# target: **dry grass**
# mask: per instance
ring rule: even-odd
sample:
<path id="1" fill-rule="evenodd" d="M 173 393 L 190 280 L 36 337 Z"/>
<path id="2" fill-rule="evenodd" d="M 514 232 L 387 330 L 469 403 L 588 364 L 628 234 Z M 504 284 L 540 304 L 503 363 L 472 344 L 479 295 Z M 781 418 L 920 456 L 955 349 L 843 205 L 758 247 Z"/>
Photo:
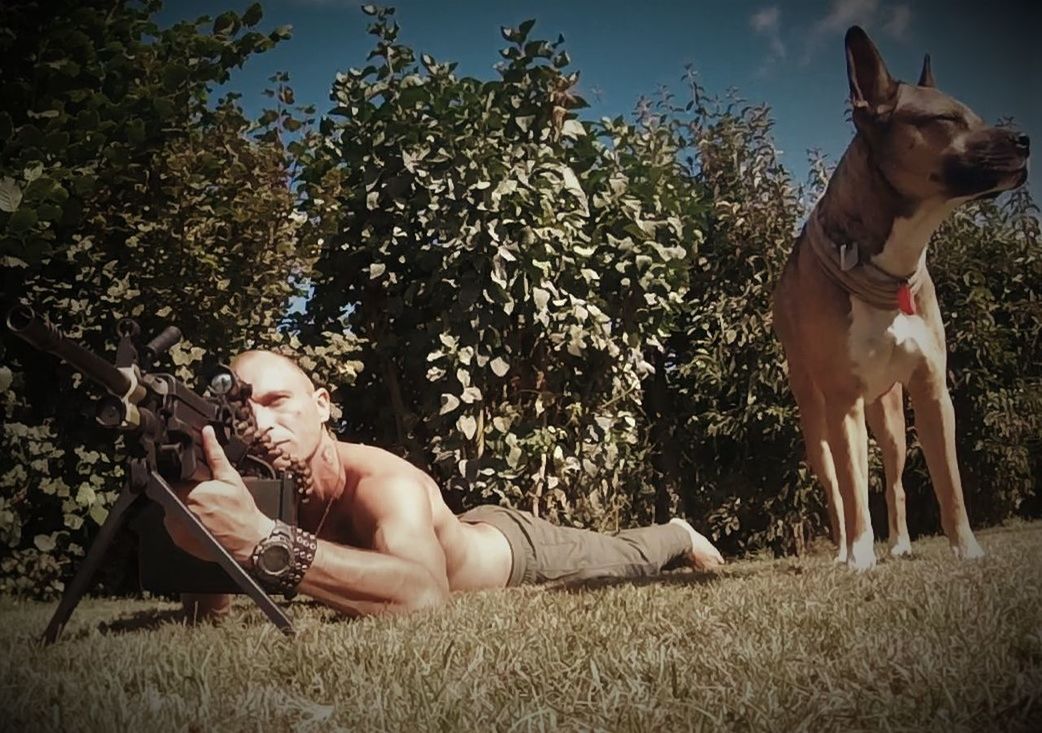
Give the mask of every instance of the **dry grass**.
<path id="1" fill-rule="evenodd" d="M 177 622 L 174 606 L 156 601 L 90 600 L 80 605 L 61 643 L 46 648 L 36 641 L 54 606 L 0 599 L 0 695 L 4 730 L 505 730 L 1042 730 L 1042 523 L 981 532 L 987 559 L 957 563 L 939 538 L 917 542 L 913 559 L 884 561 L 872 574 L 854 575 L 823 557 L 735 563 L 718 577 L 678 573 L 650 583 L 501 591 L 460 596 L 442 610 L 405 618 L 342 621 L 321 607 L 296 602 L 289 607 L 299 634 L 286 640 L 247 602 L 221 627 L 188 628 Z"/>

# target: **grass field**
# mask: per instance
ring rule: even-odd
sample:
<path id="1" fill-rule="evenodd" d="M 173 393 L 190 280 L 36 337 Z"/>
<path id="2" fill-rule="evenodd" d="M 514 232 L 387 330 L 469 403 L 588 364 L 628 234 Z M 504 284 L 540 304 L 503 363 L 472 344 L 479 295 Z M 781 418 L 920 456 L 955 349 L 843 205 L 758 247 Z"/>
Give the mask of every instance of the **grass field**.
<path id="1" fill-rule="evenodd" d="M 917 541 L 912 559 L 884 560 L 875 571 L 861 576 L 833 566 L 828 556 L 736 562 L 716 576 L 679 572 L 649 583 L 500 591 L 457 596 L 446 608 L 410 617 L 348 621 L 307 602 L 288 605 L 299 633 L 287 640 L 244 600 L 224 625 L 189 628 L 178 623 L 174 605 L 153 600 L 87 600 L 80 605 L 59 644 L 45 648 L 36 641 L 54 606 L 0 598 L 0 729 L 77 731 L 404 730 L 412 731 L 647 730 L 934 730 L 943 731 L 1042 730 L 1042 522 L 980 532 L 988 558 L 967 564 L 953 560 L 942 538 Z"/>

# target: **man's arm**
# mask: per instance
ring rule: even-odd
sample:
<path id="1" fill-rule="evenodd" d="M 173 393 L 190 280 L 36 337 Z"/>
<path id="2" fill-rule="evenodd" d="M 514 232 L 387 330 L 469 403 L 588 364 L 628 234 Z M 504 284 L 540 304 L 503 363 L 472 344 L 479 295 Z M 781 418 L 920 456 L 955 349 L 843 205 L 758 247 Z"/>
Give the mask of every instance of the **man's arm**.
<path id="1" fill-rule="evenodd" d="M 445 555 L 435 531 L 430 500 L 426 489 L 419 479 L 409 476 L 375 476 L 361 480 L 356 488 L 352 503 L 353 525 L 372 550 L 423 566 L 445 593 L 449 592 Z"/>
<path id="2" fill-rule="evenodd" d="M 397 611 L 439 605 L 450 595 L 444 553 L 435 533 L 429 498 L 422 483 L 410 477 L 377 477 L 364 479 L 356 486 L 352 504 L 353 522 L 361 535 L 367 539 L 371 550 L 361 550 L 321 541 L 314 561 L 299 587 L 300 591 L 347 613 L 366 614 Z"/>
<path id="3" fill-rule="evenodd" d="M 409 550 L 390 553 L 351 548 L 319 540 L 315 558 L 299 587 L 300 591 L 346 613 L 357 614 L 400 612 L 438 605 L 446 600 L 448 592 L 443 556 L 438 567 L 436 561 L 419 562 Z M 259 510 L 237 471 L 230 465 L 211 428 L 203 430 L 203 447 L 214 478 L 196 485 L 184 497 L 186 504 L 239 563 L 246 565 L 254 547 L 271 532 L 275 522 Z M 396 525 L 395 512 L 388 508 L 397 505 L 378 501 L 374 504 L 375 514 L 399 529 L 390 531 L 396 543 L 403 545 L 401 531 L 419 531 L 416 521 L 422 524 L 422 510 L 403 510 L 401 523 Z M 192 546 L 192 537 L 175 517 L 166 517 L 167 526 L 174 541 L 185 550 Z M 428 539 L 441 551 L 433 534 L 429 503 L 424 495 L 427 514 Z M 432 553 L 428 542 L 421 542 L 420 546 Z"/>
<path id="4" fill-rule="evenodd" d="M 441 605 L 448 597 L 448 591 L 420 564 L 385 553 L 348 547 L 320 540 L 314 561 L 298 587 L 299 591 L 351 616 L 404 612 Z"/>

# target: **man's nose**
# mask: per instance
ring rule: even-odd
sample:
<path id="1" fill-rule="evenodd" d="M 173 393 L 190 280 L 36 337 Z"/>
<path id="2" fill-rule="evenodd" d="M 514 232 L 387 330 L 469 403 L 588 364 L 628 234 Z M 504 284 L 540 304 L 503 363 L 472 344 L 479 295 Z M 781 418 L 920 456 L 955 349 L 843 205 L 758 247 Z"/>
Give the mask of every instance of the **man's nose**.
<path id="1" fill-rule="evenodd" d="M 1015 135 L 1015 142 L 1016 146 L 1021 153 L 1028 154 L 1030 151 L 1030 137 L 1026 134 L 1021 133 Z"/>
<path id="2" fill-rule="evenodd" d="M 258 431 L 263 432 L 271 428 L 273 424 L 270 411 L 265 406 L 255 403 L 251 403 L 251 407 L 256 425 Z"/>

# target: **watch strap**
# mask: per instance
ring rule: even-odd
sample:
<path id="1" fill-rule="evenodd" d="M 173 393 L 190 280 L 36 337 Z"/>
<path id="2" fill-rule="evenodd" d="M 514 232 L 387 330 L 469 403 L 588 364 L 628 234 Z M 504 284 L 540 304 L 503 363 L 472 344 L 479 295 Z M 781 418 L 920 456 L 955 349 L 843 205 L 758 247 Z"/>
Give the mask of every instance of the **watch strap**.
<path id="1" fill-rule="evenodd" d="M 311 533 L 276 519 L 275 525 L 268 537 L 260 541 L 251 554 L 248 571 L 266 590 L 280 593 L 287 597 L 295 595 L 296 589 L 314 560 L 317 550 L 317 537 Z M 291 557 L 290 566 L 286 571 L 277 575 L 272 575 L 262 571 L 257 562 L 260 553 L 274 540 L 279 539 L 279 535 L 289 540 Z"/>

